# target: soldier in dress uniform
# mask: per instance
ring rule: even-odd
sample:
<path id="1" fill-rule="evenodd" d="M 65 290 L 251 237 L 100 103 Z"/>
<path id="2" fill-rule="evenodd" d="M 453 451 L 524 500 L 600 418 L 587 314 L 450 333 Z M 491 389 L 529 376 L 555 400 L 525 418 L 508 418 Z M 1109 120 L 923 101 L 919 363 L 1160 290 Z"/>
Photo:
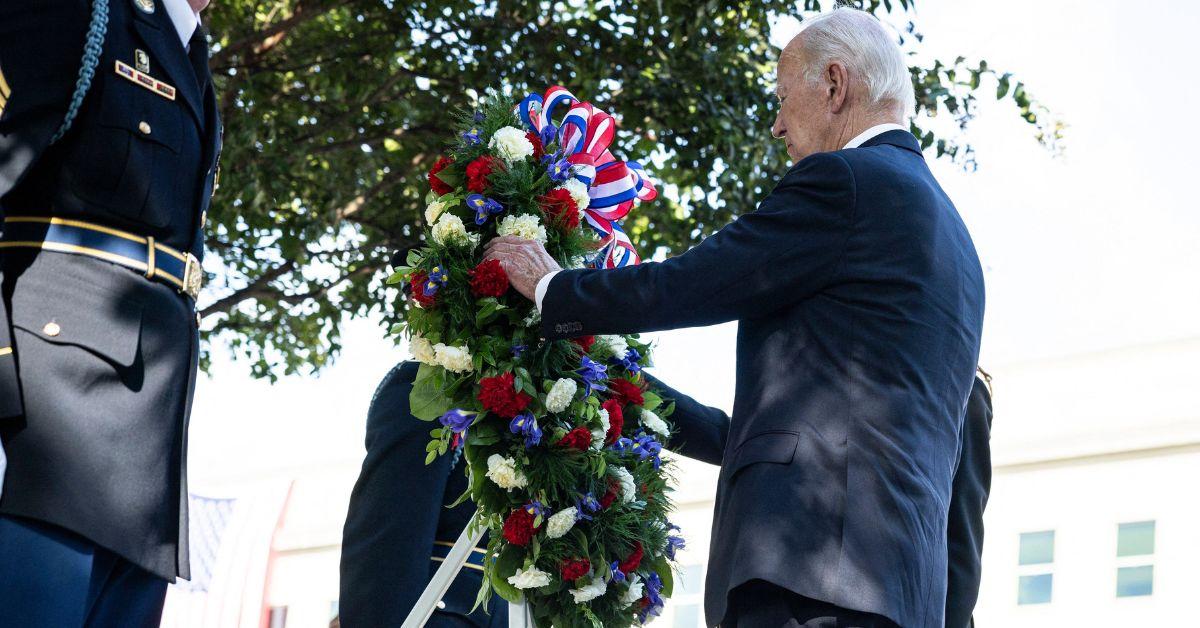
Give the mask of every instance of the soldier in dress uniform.
<path id="1" fill-rule="evenodd" d="M 366 434 L 366 457 L 352 494 L 343 534 L 339 610 L 342 628 L 367 628 L 401 625 L 476 510 L 471 500 L 447 509 L 467 488 L 463 461 L 450 454 L 437 457 L 429 466 L 424 464 L 430 428 L 437 426 L 413 417 L 409 410 L 409 398 L 419 365 L 415 362 L 403 362 L 388 373 L 377 389 L 368 412 Z M 426 626 L 431 628 L 508 626 L 507 603 L 495 595 L 485 611 L 481 608 L 471 612 L 483 578 L 483 557 L 487 543 L 486 534 L 442 599 Z"/>
<path id="2" fill-rule="evenodd" d="M 168 581 L 188 577 L 187 546 L 186 434 L 197 364 L 198 328 L 195 299 L 200 287 L 204 221 L 213 188 L 221 131 L 208 63 L 208 48 L 198 15 L 208 0 L 3 0 L 0 4 L 0 316 L 0 436 L 9 461 L 0 503 L 0 627 L 158 626 Z"/>

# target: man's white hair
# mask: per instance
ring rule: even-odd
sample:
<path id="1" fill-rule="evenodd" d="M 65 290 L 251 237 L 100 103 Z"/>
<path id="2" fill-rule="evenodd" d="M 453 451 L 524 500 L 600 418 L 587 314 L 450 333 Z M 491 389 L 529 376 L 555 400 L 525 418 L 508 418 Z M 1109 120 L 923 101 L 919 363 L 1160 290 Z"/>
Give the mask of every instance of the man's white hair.
<path id="1" fill-rule="evenodd" d="M 887 32 L 877 18 L 864 11 L 847 7 L 841 7 L 834 10 L 803 21 L 800 33 L 804 35 L 803 47 L 807 54 L 808 67 L 803 70 L 805 79 L 811 82 L 819 81 L 827 67 L 834 62 L 842 63 L 850 74 L 859 78 L 868 88 L 869 105 L 875 106 L 900 105 L 907 116 L 915 111 L 915 97 L 911 74 L 897 42 Z"/>

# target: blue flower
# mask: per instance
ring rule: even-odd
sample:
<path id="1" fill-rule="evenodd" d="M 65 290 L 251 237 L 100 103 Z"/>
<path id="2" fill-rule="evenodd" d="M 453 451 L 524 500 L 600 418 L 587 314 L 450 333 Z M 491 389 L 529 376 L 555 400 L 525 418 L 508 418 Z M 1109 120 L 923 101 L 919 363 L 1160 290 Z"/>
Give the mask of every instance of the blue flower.
<path id="1" fill-rule="evenodd" d="M 439 266 L 435 266 L 430 270 L 425 284 L 422 289 L 425 296 L 434 296 L 438 291 L 447 281 L 448 273 Z"/>
<path id="2" fill-rule="evenodd" d="M 668 543 L 666 550 L 666 553 L 669 559 L 674 560 L 677 551 L 686 547 L 686 541 L 681 537 L 673 535 L 668 535 L 667 539 Z"/>
<path id="3" fill-rule="evenodd" d="M 656 572 L 652 572 L 645 580 L 644 585 L 644 593 L 650 604 L 639 612 L 639 621 L 644 624 L 649 618 L 658 616 L 661 612 L 664 606 L 664 602 L 661 596 L 663 585 L 661 578 Z"/>
<path id="4" fill-rule="evenodd" d="M 528 448 L 539 444 L 543 434 L 532 413 L 525 411 L 515 416 L 510 423 L 510 431 L 514 434 L 525 435 L 525 447 Z"/>
<path id="5" fill-rule="evenodd" d="M 641 460 L 652 459 L 655 469 L 659 468 L 661 464 L 660 454 L 663 446 L 651 435 L 642 432 L 634 439 L 623 437 L 619 438 L 610 448 L 615 451 L 623 454 L 630 451 L 637 455 Z"/>
<path id="6" fill-rule="evenodd" d="M 465 433 L 468 427 L 473 423 L 478 413 L 465 411 L 461 409 L 452 409 L 439 418 L 439 422 L 457 434 Z"/>
<path id="7" fill-rule="evenodd" d="M 512 346 L 512 353 L 515 358 L 520 358 L 523 353 L 527 348 L 527 346 L 522 344 L 517 344 Z"/>
<path id="8" fill-rule="evenodd" d="M 610 565 L 610 569 L 611 577 L 613 582 L 624 582 L 626 579 L 626 575 L 619 569 L 620 561 L 613 561 Z"/>
<path id="9" fill-rule="evenodd" d="M 479 194 L 472 194 L 467 197 L 466 201 L 468 206 L 475 211 L 476 215 L 475 220 L 476 224 L 481 225 L 485 224 L 491 214 L 498 214 L 504 210 L 503 205 L 496 201 Z"/>
<path id="10" fill-rule="evenodd" d="M 473 115 L 473 120 L 477 123 L 484 121 L 484 114 L 480 111 L 476 110 Z"/>
<path id="11" fill-rule="evenodd" d="M 575 505 L 577 512 L 576 521 L 585 520 L 590 521 L 594 518 L 587 513 L 595 513 L 600 509 L 600 505 L 598 501 L 590 491 L 580 499 L 576 501 Z"/>
<path id="12" fill-rule="evenodd" d="M 539 501 L 533 500 L 524 507 L 527 512 L 535 517 L 540 516 L 545 517 L 547 514 L 547 509 Z"/>
<path id="13" fill-rule="evenodd" d="M 555 153 L 551 159 L 547 168 L 547 172 L 552 181 L 559 182 L 564 182 L 571 177 L 572 171 L 572 166 L 570 162 L 565 159 L 558 158 L 558 153 Z"/>
<path id="14" fill-rule="evenodd" d="M 462 133 L 463 139 L 470 145 L 478 145 L 481 141 L 478 128 L 473 127 L 468 131 Z"/>
<path id="15" fill-rule="evenodd" d="M 638 373 L 641 369 L 639 362 L 642 357 L 636 349 L 629 348 L 623 358 L 619 360 L 613 360 L 618 364 L 623 366 L 631 373 Z"/>
<path id="16" fill-rule="evenodd" d="M 602 391 L 609 390 L 601 382 L 607 378 L 607 367 L 590 359 L 587 355 L 581 356 L 581 367 L 575 372 L 582 377 L 585 384 L 585 397 L 590 395 L 593 391 Z"/>

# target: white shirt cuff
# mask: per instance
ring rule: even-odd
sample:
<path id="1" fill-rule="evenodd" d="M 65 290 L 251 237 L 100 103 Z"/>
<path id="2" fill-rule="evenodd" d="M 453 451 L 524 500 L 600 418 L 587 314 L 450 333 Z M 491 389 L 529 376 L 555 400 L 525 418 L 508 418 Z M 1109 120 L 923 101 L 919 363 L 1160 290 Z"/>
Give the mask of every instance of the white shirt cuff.
<path id="1" fill-rule="evenodd" d="M 559 271 L 554 271 L 544 276 L 537 285 L 535 291 L 535 303 L 539 314 L 541 313 L 543 308 L 542 304 L 549 285 L 551 280 Z"/>

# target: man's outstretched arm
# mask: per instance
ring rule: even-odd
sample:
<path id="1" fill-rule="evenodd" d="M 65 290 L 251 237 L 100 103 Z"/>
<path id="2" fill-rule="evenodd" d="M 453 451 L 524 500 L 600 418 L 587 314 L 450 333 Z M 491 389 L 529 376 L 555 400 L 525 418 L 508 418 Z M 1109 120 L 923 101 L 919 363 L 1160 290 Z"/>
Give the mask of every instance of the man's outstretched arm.
<path id="1" fill-rule="evenodd" d="M 808 157 L 792 168 L 756 211 L 746 214 L 686 253 L 662 262 L 608 270 L 566 270 L 553 275 L 544 299 L 542 333 L 549 340 L 595 334 L 630 333 L 715 324 L 765 314 L 816 293 L 835 279 L 855 218 L 853 174 L 844 159 L 835 153 L 822 153 Z M 515 288 L 533 300 L 538 281 L 558 267 L 538 243 L 504 236 L 488 243 L 488 259 L 500 259 Z"/>

